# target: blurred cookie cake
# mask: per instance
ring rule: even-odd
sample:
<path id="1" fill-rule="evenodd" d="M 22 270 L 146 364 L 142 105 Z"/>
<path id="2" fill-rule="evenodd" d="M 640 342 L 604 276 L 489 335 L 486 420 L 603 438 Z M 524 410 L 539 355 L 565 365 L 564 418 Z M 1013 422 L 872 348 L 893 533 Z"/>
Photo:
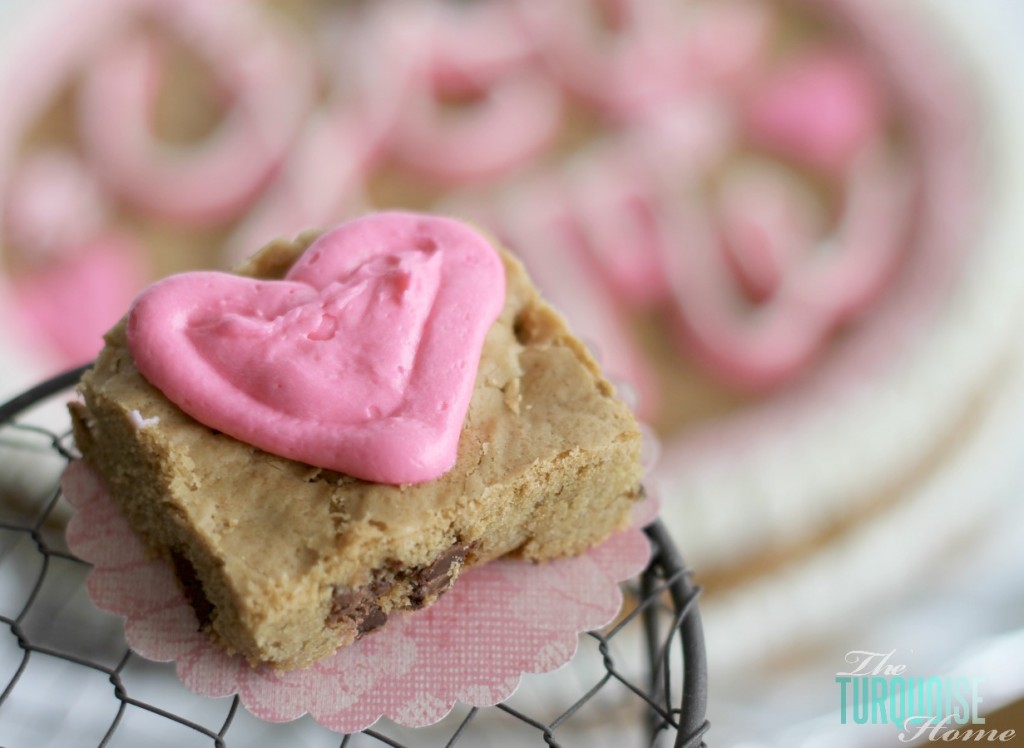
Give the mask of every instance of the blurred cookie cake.
<path id="1" fill-rule="evenodd" d="M 39 11 L 11 53 L 33 64 L 9 66 L 0 144 L 4 321 L 38 341 L 27 356 L 40 372 L 95 356 L 105 332 L 147 280 L 183 269 L 233 267 L 254 247 L 376 209 L 426 210 L 458 216 L 484 228 L 520 257 L 545 296 L 565 314 L 661 441 L 662 458 L 647 486 L 660 496 L 663 518 L 714 600 L 734 600 L 756 580 L 814 563 L 828 544 L 879 523 L 967 441 L 987 392 L 997 391 L 1010 343 L 1021 281 L 998 234 L 1004 220 L 982 188 L 992 183 L 975 135 L 988 114 L 940 21 L 919 6 L 858 0 L 558 0 L 389 0 L 345 3 L 61 0 L 59 17 Z M 86 307 L 72 287 L 98 301 L 96 319 L 66 313 Z M 52 56 L 31 54 L 39 34 L 47 34 Z"/>

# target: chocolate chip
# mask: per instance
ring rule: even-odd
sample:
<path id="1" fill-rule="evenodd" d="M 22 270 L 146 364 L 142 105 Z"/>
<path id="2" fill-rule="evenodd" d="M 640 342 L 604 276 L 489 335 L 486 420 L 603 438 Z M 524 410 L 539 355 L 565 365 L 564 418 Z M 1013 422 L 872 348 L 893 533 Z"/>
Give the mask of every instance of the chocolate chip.
<path id="1" fill-rule="evenodd" d="M 388 615 L 376 604 L 370 606 L 365 616 L 359 623 L 357 627 L 358 633 L 360 635 L 373 631 L 383 626 L 388 621 Z"/>
<path id="2" fill-rule="evenodd" d="M 367 592 L 362 590 L 350 591 L 336 588 L 332 594 L 331 607 L 325 622 L 327 626 L 332 627 L 348 622 L 358 622 L 364 617 L 370 601 Z"/>
<path id="3" fill-rule="evenodd" d="M 354 624 L 359 635 L 372 631 L 384 625 L 388 617 L 377 602 L 394 586 L 393 578 L 380 578 L 363 588 L 352 591 L 337 587 L 332 594 L 331 608 L 325 621 L 327 626 L 335 627 L 345 623 Z"/>
<path id="4" fill-rule="evenodd" d="M 326 626 L 354 625 L 360 636 L 383 626 L 389 618 L 380 605 L 380 600 L 389 594 L 397 584 L 407 584 L 409 589 L 408 606 L 414 609 L 423 607 L 427 602 L 447 590 L 451 585 L 453 570 L 462 564 L 471 549 L 471 545 L 456 544 L 437 557 L 430 565 L 416 569 L 404 570 L 398 563 L 389 563 L 375 572 L 373 580 L 365 586 L 355 590 L 337 587 L 333 591 L 330 610 L 325 620 Z"/>
<path id="5" fill-rule="evenodd" d="M 170 553 L 173 568 L 186 599 L 195 613 L 200 629 L 205 628 L 211 622 L 215 607 L 207 597 L 194 566 L 181 549 L 172 549 Z"/>
<path id="6" fill-rule="evenodd" d="M 432 564 L 417 571 L 412 579 L 413 586 L 410 595 L 410 603 L 413 608 L 420 608 L 430 599 L 446 591 L 452 584 L 451 572 L 457 565 L 461 565 L 469 551 L 469 545 L 454 545 L 438 557 Z"/>

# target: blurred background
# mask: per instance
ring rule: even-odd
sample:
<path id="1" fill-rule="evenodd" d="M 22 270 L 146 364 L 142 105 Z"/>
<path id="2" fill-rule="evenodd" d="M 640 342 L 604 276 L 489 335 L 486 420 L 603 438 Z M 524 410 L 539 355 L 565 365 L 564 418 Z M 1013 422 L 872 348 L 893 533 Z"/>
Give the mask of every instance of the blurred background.
<path id="1" fill-rule="evenodd" d="M 475 221 L 520 255 L 540 286 L 597 353 L 661 443 L 661 458 L 649 479 L 665 521 L 700 582 L 712 682 L 709 741 L 717 746 L 895 745 L 893 725 L 842 725 L 836 674 L 850 668 L 851 651 L 888 653 L 912 675 L 979 679 L 989 727 L 1024 729 L 1024 716 L 1011 706 L 1024 696 L 1024 459 L 1024 376 L 1020 327 L 1024 319 L 1024 103 L 1024 6 L 1014 0 L 551 0 L 224 0 L 0 0 L 0 400 L 95 355 L 107 330 L 147 282 L 177 270 L 230 267 L 271 239 L 384 207 L 439 211 Z"/>

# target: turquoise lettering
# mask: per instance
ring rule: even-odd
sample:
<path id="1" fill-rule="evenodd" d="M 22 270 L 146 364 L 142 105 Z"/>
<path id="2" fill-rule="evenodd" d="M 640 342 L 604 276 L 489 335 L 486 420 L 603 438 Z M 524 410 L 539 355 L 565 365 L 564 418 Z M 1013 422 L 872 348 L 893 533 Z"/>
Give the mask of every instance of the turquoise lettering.
<path id="1" fill-rule="evenodd" d="M 968 694 L 971 685 L 968 679 L 964 677 L 956 677 L 951 680 L 950 687 L 951 694 L 950 696 L 951 704 L 949 713 L 952 715 L 954 722 L 960 725 L 967 724 L 971 719 L 970 706 Z"/>
<path id="2" fill-rule="evenodd" d="M 887 682 L 885 678 L 877 677 L 870 679 L 874 681 L 872 702 L 871 719 L 872 724 L 883 724 L 887 722 L 886 713 Z"/>
<path id="3" fill-rule="evenodd" d="M 937 677 L 932 677 L 925 680 L 921 685 L 921 709 L 918 714 L 930 717 L 937 717 L 941 718 L 943 716 L 942 705 L 942 687 L 941 680 Z"/>
<path id="4" fill-rule="evenodd" d="M 986 719 L 979 714 L 980 711 L 979 706 L 982 700 L 979 687 L 982 679 L 974 677 L 972 685 L 972 724 L 985 724 Z"/>
<path id="5" fill-rule="evenodd" d="M 899 677 L 891 678 L 889 685 L 889 718 L 892 724 L 903 724 L 907 716 L 907 690 L 906 679 Z"/>
<path id="6" fill-rule="evenodd" d="M 835 681 L 840 685 L 840 724 L 847 724 L 847 686 L 851 680 L 850 676 L 844 677 L 836 677 Z"/>
<path id="7" fill-rule="evenodd" d="M 856 724 L 865 724 L 868 720 L 869 716 L 870 698 L 870 683 L 868 678 L 860 678 L 858 683 L 853 684 L 852 692 L 853 694 L 853 719 Z"/>

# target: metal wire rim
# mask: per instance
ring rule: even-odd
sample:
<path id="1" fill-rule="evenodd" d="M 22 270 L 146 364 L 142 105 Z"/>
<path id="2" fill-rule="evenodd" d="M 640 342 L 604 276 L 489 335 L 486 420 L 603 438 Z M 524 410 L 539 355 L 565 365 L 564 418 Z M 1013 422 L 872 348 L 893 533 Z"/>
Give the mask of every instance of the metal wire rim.
<path id="1" fill-rule="evenodd" d="M 559 746 L 556 731 L 576 714 L 607 682 L 616 681 L 645 702 L 648 745 L 659 744 L 671 730 L 675 732 L 674 748 L 700 748 L 705 746 L 708 677 L 702 624 L 697 603 L 700 592 L 665 526 L 658 520 L 644 530 L 652 546 L 652 560 L 638 580 L 638 598 L 632 611 L 606 632 L 589 632 L 604 660 L 606 675 L 563 713 L 545 723 L 505 703 L 493 707 L 536 729 L 544 745 Z M 239 697 L 235 696 L 221 725 L 215 730 L 130 695 L 121 675 L 134 653 L 128 649 L 113 668 L 55 648 L 34 643 L 21 625 L 43 583 L 51 557 L 85 564 L 67 552 L 50 546 L 39 530 L 62 496 L 57 488 L 33 523 L 0 522 L 0 529 L 30 535 L 43 559 L 42 570 L 19 616 L 0 615 L 0 622 L 9 628 L 23 654 L 22 661 L 0 694 L 0 714 L 34 653 L 53 657 L 106 674 L 120 706 L 98 746 L 106 746 L 119 728 L 127 707 L 139 708 L 192 729 L 210 739 L 216 747 L 228 746 L 228 733 L 238 713 Z M 21 413 L 74 386 L 91 363 L 68 370 L 44 381 L 0 405 L 0 427 L 11 426 L 47 436 L 54 451 L 69 461 L 74 454 L 64 446 L 65 436 L 37 427 L 16 422 Z M 609 640 L 638 617 L 642 620 L 647 650 L 648 682 L 641 687 L 623 674 L 609 651 Z M 483 710 L 472 707 L 455 728 L 445 746 L 453 746 Z M 375 725 L 361 734 L 385 745 L 401 748 L 409 744 L 393 739 Z M 680 650 L 682 662 L 680 694 L 673 699 L 673 648 Z M 339 746 L 348 746 L 353 735 L 343 735 Z"/>

